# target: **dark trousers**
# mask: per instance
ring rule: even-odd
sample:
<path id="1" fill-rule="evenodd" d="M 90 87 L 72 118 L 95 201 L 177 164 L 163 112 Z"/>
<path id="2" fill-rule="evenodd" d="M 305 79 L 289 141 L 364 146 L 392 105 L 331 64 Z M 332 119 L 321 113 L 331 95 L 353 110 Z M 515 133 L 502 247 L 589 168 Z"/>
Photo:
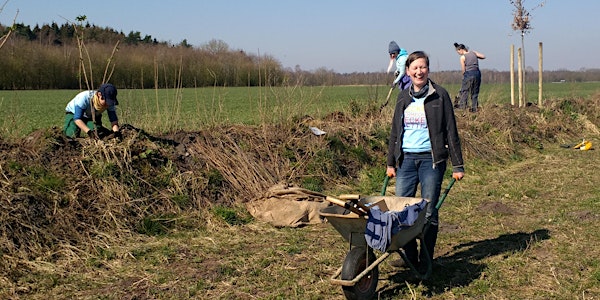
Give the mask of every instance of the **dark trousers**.
<path id="1" fill-rule="evenodd" d="M 429 258 L 433 259 L 434 249 L 436 244 L 438 229 L 438 210 L 434 208 L 437 205 L 441 191 L 441 186 L 446 168 L 446 163 L 437 164 L 435 168 L 433 166 L 433 159 L 431 153 L 421 153 L 417 154 L 409 153 L 404 153 L 404 159 L 397 170 L 396 185 L 396 195 L 406 197 L 415 197 L 419 183 L 421 186 L 421 197 L 430 200 L 427 210 L 426 217 L 431 223 L 425 234 L 424 240 L 429 254 Z M 417 241 L 413 240 L 405 245 L 403 248 L 409 260 L 415 265 L 419 260 L 419 254 L 417 246 Z M 421 249 L 421 262 L 425 259 L 423 251 Z"/>
<path id="2" fill-rule="evenodd" d="M 480 71 L 469 71 L 464 73 L 461 89 L 459 93 L 460 97 L 458 105 L 458 108 L 465 109 L 468 105 L 468 101 L 469 95 L 471 98 L 471 111 L 476 112 L 478 108 L 478 98 L 481 82 L 481 75 Z"/>

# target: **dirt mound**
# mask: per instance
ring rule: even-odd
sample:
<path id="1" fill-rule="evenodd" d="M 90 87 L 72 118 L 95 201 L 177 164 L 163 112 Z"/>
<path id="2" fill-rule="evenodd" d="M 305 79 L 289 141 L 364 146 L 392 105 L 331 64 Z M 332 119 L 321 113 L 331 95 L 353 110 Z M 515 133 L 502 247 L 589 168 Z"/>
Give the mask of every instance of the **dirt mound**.
<path id="1" fill-rule="evenodd" d="M 2 195 L 0 218 L 3 222 L 0 228 L 1 252 L 25 259 L 35 259 L 49 251 L 70 252 L 75 249 L 84 253 L 93 252 L 96 245 L 107 243 L 109 238 L 118 238 L 130 231 L 144 231 L 139 227 L 145 217 L 178 212 L 178 206 L 160 190 L 167 185 L 171 175 L 176 175 L 176 170 L 168 170 L 170 162 L 177 160 L 177 152 L 173 147 L 153 141 L 141 131 L 126 125 L 124 129 L 125 140 L 110 139 L 95 141 L 88 139 L 71 140 L 63 136 L 59 128 L 54 128 L 36 131 L 17 144 L 2 143 L 1 151 Z M 159 204 L 163 200 L 170 200 Z"/>
<path id="2" fill-rule="evenodd" d="M 600 124 L 600 93 L 589 99 L 566 99 L 546 102 L 543 108 L 531 104 L 522 108 L 513 107 L 509 105 L 486 107 L 475 114 L 463 111 L 457 111 L 459 131 L 464 152 L 466 157 L 481 158 L 501 163 L 506 159 L 517 157 L 530 150 L 537 151 L 544 149 L 547 145 L 578 142 L 583 138 L 597 137 L 600 132 L 598 128 Z"/>
<path id="3" fill-rule="evenodd" d="M 176 225 L 176 217 L 193 212 L 200 212 L 217 205 L 232 206 L 257 198 L 278 182 L 299 181 L 308 174 L 333 181 L 361 169 L 361 163 L 342 156 L 335 158 L 323 153 L 328 147 L 329 140 L 312 134 L 306 125 L 294 124 L 286 126 L 265 126 L 255 127 L 233 126 L 212 128 L 197 132 L 176 132 L 156 137 L 130 125 L 123 125 L 123 140 L 118 140 L 109 136 L 101 140 L 81 139 L 72 140 L 64 137 L 58 128 L 42 129 L 31 134 L 16 144 L 0 140 L 0 176 L 1 182 L 0 221 L 0 252 L 17 259 L 3 261 L 0 265 L 1 270 L 12 269 L 19 259 L 29 260 L 39 258 L 52 260 L 55 255 L 87 256 L 125 236 L 137 233 L 156 234 Z M 341 148 L 335 151 L 344 151 L 344 140 L 335 138 Z M 369 154 L 375 157 L 381 154 L 373 152 Z"/>

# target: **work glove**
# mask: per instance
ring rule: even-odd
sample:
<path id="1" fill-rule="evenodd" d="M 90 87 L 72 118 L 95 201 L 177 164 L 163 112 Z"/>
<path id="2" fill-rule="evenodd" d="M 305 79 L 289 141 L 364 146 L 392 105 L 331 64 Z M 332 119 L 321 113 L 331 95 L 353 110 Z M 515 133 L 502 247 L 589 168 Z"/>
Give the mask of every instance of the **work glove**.
<path id="1" fill-rule="evenodd" d="M 123 137 L 121 132 L 120 130 L 118 131 L 114 131 L 113 133 L 113 137 L 119 140 L 119 141 L 122 140 L 122 136 Z"/>
<path id="2" fill-rule="evenodd" d="M 97 139 L 97 136 L 95 130 L 91 129 L 93 130 L 89 130 L 87 133 L 88 137 L 92 139 Z"/>
<path id="3" fill-rule="evenodd" d="M 100 138 L 105 137 L 111 134 L 112 134 L 113 131 L 107 128 L 100 125 L 96 127 L 96 131 L 97 131 Z"/>

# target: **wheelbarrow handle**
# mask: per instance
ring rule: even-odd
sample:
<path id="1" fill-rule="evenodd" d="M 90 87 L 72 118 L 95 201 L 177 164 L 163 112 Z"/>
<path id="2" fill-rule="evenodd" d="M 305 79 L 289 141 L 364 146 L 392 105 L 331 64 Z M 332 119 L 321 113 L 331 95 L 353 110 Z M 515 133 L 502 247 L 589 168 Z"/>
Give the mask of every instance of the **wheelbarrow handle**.
<path id="1" fill-rule="evenodd" d="M 442 194 L 436 206 L 436 209 L 439 210 L 449 192 L 456 180 L 455 178 L 451 178 L 451 179 L 448 185 Z"/>
<path id="2" fill-rule="evenodd" d="M 386 175 L 384 179 L 384 180 L 381 192 L 381 196 L 385 196 L 388 184 L 391 177 Z"/>

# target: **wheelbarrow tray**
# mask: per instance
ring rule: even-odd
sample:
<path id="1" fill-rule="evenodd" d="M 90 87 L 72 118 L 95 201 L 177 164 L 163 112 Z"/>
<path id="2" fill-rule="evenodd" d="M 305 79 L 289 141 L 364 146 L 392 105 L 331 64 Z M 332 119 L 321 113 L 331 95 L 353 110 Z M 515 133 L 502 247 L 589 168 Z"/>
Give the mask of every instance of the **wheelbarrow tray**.
<path id="1" fill-rule="evenodd" d="M 329 206 L 320 210 L 320 215 L 326 218 L 329 223 L 339 232 L 346 241 L 350 242 L 352 247 L 356 246 L 367 247 L 365 233 L 367 222 L 367 218 L 356 214 L 340 206 Z M 425 207 L 419 214 L 417 219 L 413 225 L 407 228 L 404 228 L 392 236 L 392 239 L 386 251 L 397 251 L 409 242 L 415 239 L 418 235 L 422 233 L 426 222 L 426 216 L 427 207 L 431 202 L 426 199 L 427 203 Z M 386 207 L 391 211 L 401 211 L 407 206 L 420 203 L 423 198 L 387 196 L 368 196 L 358 200 L 367 206 L 373 206 L 380 205 L 380 207 Z M 385 205 L 381 205 L 381 200 Z"/>

